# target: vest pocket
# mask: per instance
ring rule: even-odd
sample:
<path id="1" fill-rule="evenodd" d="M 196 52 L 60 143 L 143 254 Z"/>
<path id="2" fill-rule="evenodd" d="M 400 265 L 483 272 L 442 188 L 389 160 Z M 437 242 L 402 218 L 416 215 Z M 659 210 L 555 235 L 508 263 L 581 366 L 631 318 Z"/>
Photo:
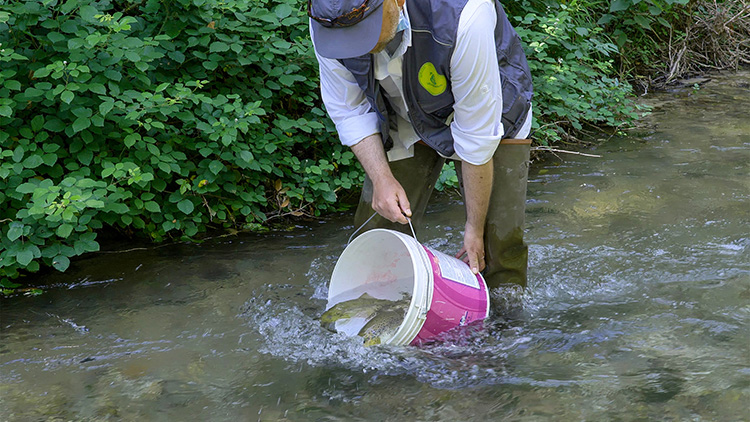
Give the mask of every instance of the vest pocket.
<path id="1" fill-rule="evenodd" d="M 507 78 L 503 77 L 501 81 L 503 97 L 503 108 L 502 121 L 504 132 L 503 138 L 509 138 L 514 137 L 524 122 L 530 105 L 520 93 L 518 86 Z"/>
<path id="2" fill-rule="evenodd" d="M 514 103 L 518 101 L 520 97 L 519 93 L 520 91 L 516 85 L 508 78 L 501 75 L 502 80 L 501 84 L 503 107 L 503 116 L 505 117 L 506 114 L 513 109 Z"/>
<path id="3" fill-rule="evenodd" d="M 427 98 L 422 98 L 418 99 L 418 103 L 424 112 L 433 116 L 441 121 L 445 121 L 452 112 L 453 114 L 453 97 L 450 92 L 446 92 L 438 96 L 430 96 Z"/>

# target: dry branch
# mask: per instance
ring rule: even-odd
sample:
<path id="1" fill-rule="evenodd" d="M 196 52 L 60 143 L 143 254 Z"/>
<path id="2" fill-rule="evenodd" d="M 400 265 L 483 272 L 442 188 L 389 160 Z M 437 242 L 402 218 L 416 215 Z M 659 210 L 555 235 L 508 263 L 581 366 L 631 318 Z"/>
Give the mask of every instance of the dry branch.
<path id="1" fill-rule="evenodd" d="M 720 2 L 716 0 L 712 1 L 699 2 L 696 7 L 700 8 L 699 12 L 693 13 L 694 20 L 688 23 L 683 30 L 684 35 L 680 41 L 673 45 L 671 33 L 668 48 L 666 53 L 669 64 L 669 70 L 664 83 L 666 84 L 677 79 L 708 70 L 717 70 L 736 69 L 742 64 L 750 64 L 750 0 L 730 0 Z"/>

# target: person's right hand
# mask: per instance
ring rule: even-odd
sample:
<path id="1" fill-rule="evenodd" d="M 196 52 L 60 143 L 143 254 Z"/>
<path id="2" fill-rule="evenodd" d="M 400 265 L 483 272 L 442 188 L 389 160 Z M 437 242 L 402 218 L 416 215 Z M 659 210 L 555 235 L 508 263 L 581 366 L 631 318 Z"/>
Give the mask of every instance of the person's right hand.
<path id="1" fill-rule="evenodd" d="M 405 191 L 401 185 L 393 176 L 389 177 L 383 177 L 382 180 L 373 180 L 373 190 L 372 207 L 378 214 L 392 222 L 407 223 L 407 217 L 411 217 L 412 213 L 410 209 L 410 205 Z"/>
<path id="2" fill-rule="evenodd" d="M 404 225 L 408 222 L 407 218 L 412 215 L 406 193 L 402 186 L 395 178 L 390 170 L 383 146 L 380 134 L 376 133 L 365 138 L 356 144 L 352 146 L 352 150 L 362 165 L 373 184 L 372 208 L 380 215 L 392 222 L 398 222 Z"/>

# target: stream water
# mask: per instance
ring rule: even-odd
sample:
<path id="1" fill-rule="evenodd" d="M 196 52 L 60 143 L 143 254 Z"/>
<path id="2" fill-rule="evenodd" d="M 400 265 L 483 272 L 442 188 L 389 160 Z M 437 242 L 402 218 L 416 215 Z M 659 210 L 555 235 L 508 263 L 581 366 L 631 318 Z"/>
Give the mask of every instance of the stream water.
<path id="1" fill-rule="evenodd" d="M 198 245 L 118 246 L 120 252 L 92 254 L 77 261 L 66 273 L 41 276 L 37 283 L 47 285 L 43 296 L 0 299 L 0 421 L 81 420 L 341 421 L 634 420 L 750 421 L 750 72 L 717 77 L 698 89 L 689 87 L 643 97 L 654 108 L 646 131 L 617 138 L 585 152 L 602 156 L 550 155 L 532 166 L 528 193 L 527 240 L 530 245 L 530 285 L 521 298 L 524 310 L 513 320 L 498 319 L 454 341 L 422 347 L 363 347 L 358 341 L 322 330 L 317 319 L 324 309 L 329 276 L 353 229 L 351 215 L 343 215 L 286 232 L 217 238 Z M 421 242 L 451 255 L 459 249 L 464 212 L 460 199 L 441 194 L 430 207 L 426 226 L 418 229 Z"/>

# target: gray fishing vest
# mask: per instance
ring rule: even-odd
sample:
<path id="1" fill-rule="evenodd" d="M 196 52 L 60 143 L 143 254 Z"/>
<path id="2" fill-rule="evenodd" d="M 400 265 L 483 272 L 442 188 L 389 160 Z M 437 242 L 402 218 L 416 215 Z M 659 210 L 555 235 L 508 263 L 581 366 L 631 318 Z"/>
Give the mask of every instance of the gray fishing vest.
<path id="1" fill-rule="evenodd" d="M 451 156 L 454 152 L 454 142 L 449 125 L 453 112 L 454 99 L 451 88 L 450 60 L 454 50 L 459 19 L 467 0 L 406 0 L 412 34 L 412 44 L 403 55 L 403 91 L 410 121 L 420 139 L 444 156 Z M 523 124 L 531 105 L 533 90 L 530 72 L 519 37 L 511 25 L 499 0 L 495 0 L 497 23 L 494 31 L 502 90 L 503 110 L 501 118 L 505 130 L 504 138 L 513 138 Z M 376 111 L 380 119 L 380 131 L 387 150 L 393 144 L 388 134 L 389 124 L 389 110 L 395 116 L 381 92 L 373 72 L 373 55 L 367 54 L 359 57 L 339 60 L 353 75 L 359 86 L 364 92 L 372 109 Z"/>

